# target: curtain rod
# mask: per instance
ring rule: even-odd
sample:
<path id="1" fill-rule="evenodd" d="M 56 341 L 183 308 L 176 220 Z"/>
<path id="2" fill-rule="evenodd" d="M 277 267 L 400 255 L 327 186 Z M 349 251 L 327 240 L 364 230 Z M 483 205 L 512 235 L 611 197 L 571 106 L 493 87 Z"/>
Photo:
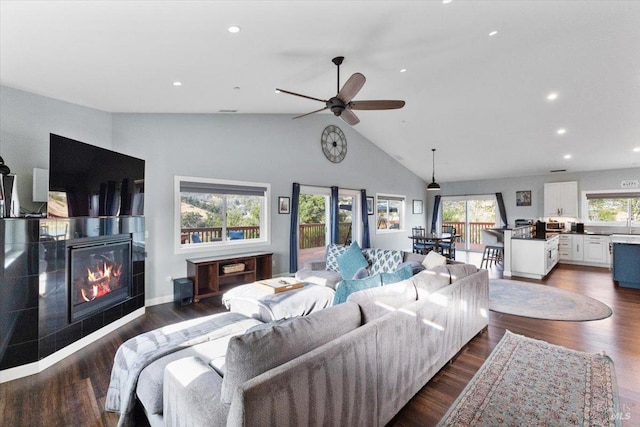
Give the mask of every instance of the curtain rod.
<path id="1" fill-rule="evenodd" d="M 298 184 L 302 187 L 310 187 L 326 189 L 329 189 L 333 186 L 329 185 L 329 186 L 324 185 L 320 185 L 306 184 L 300 183 Z M 343 187 L 338 186 L 339 189 L 355 191 L 360 191 L 363 189 L 359 189 Z"/>

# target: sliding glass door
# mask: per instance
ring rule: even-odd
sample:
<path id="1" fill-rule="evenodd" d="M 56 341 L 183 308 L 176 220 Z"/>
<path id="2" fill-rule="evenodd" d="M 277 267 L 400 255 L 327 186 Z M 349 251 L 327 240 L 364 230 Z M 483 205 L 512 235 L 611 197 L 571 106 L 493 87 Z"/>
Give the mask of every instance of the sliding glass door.
<path id="1" fill-rule="evenodd" d="M 330 188 L 323 187 L 301 186 L 299 204 L 299 245 L 298 268 L 302 268 L 306 261 L 323 259 L 325 254 L 325 248 L 331 241 Z M 361 221 L 360 193 L 356 191 L 339 189 L 339 206 L 338 217 L 339 225 L 338 244 L 349 245 L 361 235 Z"/>
<path id="2" fill-rule="evenodd" d="M 443 226 L 452 225 L 461 237 L 459 246 L 463 249 L 471 251 L 481 251 L 485 248 L 482 244 L 482 229 L 496 227 L 498 215 L 495 195 L 477 195 L 475 196 L 462 196 L 442 197 L 442 210 Z"/>

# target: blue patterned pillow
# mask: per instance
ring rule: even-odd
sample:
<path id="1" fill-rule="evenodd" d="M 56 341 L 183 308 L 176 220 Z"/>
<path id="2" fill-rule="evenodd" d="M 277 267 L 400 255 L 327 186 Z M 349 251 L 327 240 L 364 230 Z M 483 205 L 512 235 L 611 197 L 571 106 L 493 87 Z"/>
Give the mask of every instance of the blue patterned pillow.
<path id="1" fill-rule="evenodd" d="M 337 287 L 333 303 L 335 305 L 345 302 L 350 294 L 360 290 L 382 286 L 381 276 L 378 274 L 363 279 L 349 280 L 344 280 L 339 283 Z"/>
<path id="2" fill-rule="evenodd" d="M 344 246 L 334 244 L 330 244 L 327 248 L 326 255 L 326 270 L 339 272 L 339 267 L 337 261 L 337 257 L 345 252 L 348 248 Z"/>
<path id="3" fill-rule="evenodd" d="M 411 265 L 405 265 L 397 270 L 391 273 L 380 273 L 383 286 L 386 285 L 398 282 L 410 278 L 413 274 L 413 270 Z"/>
<path id="4" fill-rule="evenodd" d="M 398 269 L 398 268 L 403 261 L 402 252 L 398 250 L 392 250 L 378 249 L 375 253 L 373 263 L 371 269 L 371 273 L 373 274 L 385 272 L 392 272 Z"/>
<path id="5" fill-rule="evenodd" d="M 368 264 L 357 242 L 353 242 L 349 248 L 341 255 L 337 256 L 337 261 L 341 275 L 342 275 L 343 279 L 352 279 L 359 269 L 368 267 Z"/>

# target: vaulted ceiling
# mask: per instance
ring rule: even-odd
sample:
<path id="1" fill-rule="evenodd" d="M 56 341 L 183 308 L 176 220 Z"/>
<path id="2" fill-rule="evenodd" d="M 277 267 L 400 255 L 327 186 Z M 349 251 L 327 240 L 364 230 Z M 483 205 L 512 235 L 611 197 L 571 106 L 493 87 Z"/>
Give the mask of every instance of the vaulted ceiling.
<path id="1" fill-rule="evenodd" d="M 336 94 L 335 55 L 347 57 L 341 68 L 343 82 L 354 72 L 362 72 L 368 80 L 355 99 L 403 99 L 407 104 L 401 111 L 357 111 L 361 122 L 353 128 L 428 182 L 431 177 L 431 148 L 436 148 L 436 172 L 439 182 L 543 174 L 560 169 L 576 171 L 640 167 L 640 2 L 636 1 L 149 1 L 0 1 L 0 6 L 0 84 L 110 112 L 157 112 L 234 114 L 263 113 L 298 115 L 323 107 L 321 103 L 275 92 L 276 86 L 326 100 Z M 241 27 L 237 34 L 227 31 L 232 24 Z"/>

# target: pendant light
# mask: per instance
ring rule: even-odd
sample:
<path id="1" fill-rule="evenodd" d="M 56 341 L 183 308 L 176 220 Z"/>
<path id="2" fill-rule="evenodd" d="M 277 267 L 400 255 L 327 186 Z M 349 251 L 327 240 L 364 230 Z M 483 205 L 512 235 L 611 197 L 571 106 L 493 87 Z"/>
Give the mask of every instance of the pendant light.
<path id="1" fill-rule="evenodd" d="M 435 182 L 435 153 L 436 149 L 434 147 L 432 150 L 433 161 L 432 176 L 432 183 L 431 183 L 427 186 L 427 190 L 430 191 L 439 191 L 441 188 L 439 184 Z"/>

